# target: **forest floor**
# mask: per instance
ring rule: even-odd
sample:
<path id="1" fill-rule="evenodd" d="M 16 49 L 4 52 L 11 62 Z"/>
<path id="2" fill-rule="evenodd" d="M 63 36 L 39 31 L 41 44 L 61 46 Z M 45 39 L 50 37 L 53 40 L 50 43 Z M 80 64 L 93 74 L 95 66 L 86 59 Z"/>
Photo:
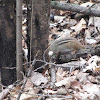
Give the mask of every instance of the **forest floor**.
<path id="1" fill-rule="evenodd" d="M 24 89 L 20 97 L 20 100 L 100 100 L 100 54 L 97 55 L 87 54 L 87 57 L 83 58 L 82 56 L 78 57 L 78 59 L 73 59 L 69 62 L 67 61 L 66 63 L 66 54 L 65 54 L 61 57 L 64 58 L 64 63 L 58 62 L 57 64 L 56 59 L 53 63 L 49 62 L 43 61 L 45 64 L 41 67 L 44 68 L 43 74 L 32 70 L 31 77 L 27 78 L 25 74 L 24 76 L 24 80 L 23 81 L 27 80 L 27 82 L 24 87 Z M 80 15 L 79 13 L 68 11 L 66 11 L 51 9 L 50 14 L 50 22 L 49 33 L 50 31 L 49 40 L 49 45 L 50 45 L 61 38 L 66 37 L 71 37 L 75 38 L 79 42 L 86 47 L 95 46 L 100 45 L 100 17 L 85 15 Z M 9 91 L 9 92 L 4 100 L 16 100 L 19 94 L 22 85 L 18 85 L 20 86 L 13 87 L 11 91 Z M 85 7 L 89 7 L 95 4 L 96 9 L 100 10 L 100 5 L 99 7 L 97 3 L 88 1 L 85 2 L 81 1 L 81 3 L 80 3 L 75 0 L 70 0 L 70 3 L 73 3 L 78 4 Z M 66 42 L 70 44 L 71 49 L 72 48 L 74 44 L 77 48 L 77 45 L 75 45 L 75 41 L 71 40 Z M 25 27 L 23 23 L 23 28 L 24 36 L 26 33 L 26 25 Z M 50 72 L 50 69 L 54 68 L 55 65 L 54 73 Z M 45 68 L 46 65 L 49 65 L 49 68 Z M 64 0 L 63 2 L 67 2 L 69 1 Z M 26 47 L 25 43 L 22 44 Z M 76 52 L 71 52 L 72 54 Z M 54 75 L 52 78 L 52 74 Z"/>

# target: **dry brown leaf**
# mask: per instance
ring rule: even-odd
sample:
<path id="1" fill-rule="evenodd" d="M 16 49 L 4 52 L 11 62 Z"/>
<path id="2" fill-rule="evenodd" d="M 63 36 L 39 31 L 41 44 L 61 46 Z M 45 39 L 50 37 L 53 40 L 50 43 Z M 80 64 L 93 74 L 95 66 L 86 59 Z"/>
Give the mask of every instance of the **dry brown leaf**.
<path id="1" fill-rule="evenodd" d="M 87 27 L 86 25 L 86 21 L 82 18 L 78 24 L 70 28 L 76 31 L 77 32 L 78 32 Z"/>
<path id="2" fill-rule="evenodd" d="M 31 78 L 31 82 L 35 85 L 37 85 L 37 86 L 41 84 L 41 83 L 46 84 L 48 81 L 47 77 L 44 77 L 41 73 L 37 72 L 32 72 Z"/>
<path id="3" fill-rule="evenodd" d="M 67 71 L 63 71 L 63 69 L 59 67 L 56 73 L 56 82 L 58 82 L 64 79 L 67 73 L 65 72 Z"/>
<path id="4" fill-rule="evenodd" d="M 77 78 L 79 81 L 80 82 L 84 84 L 85 83 L 88 81 L 87 78 L 87 76 L 90 74 L 88 73 L 79 72 L 79 74 L 77 74 Z"/>
<path id="5" fill-rule="evenodd" d="M 57 90 L 57 94 L 59 95 L 63 95 L 67 94 L 67 90 L 65 88 L 61 88 Z"/>
<path id="6" fill-rule="evenodd" d="M 70 82 L 75 80 L 76 78 L 76 76 L 71 76 L 73 77 L 68 77 L 63 80 L 60 81 L 55 83 L 55 84 L 57 87 L 62 86 L 64 86 L 62 85 L 70 87 Z"/>
<path id="7" fill-rule="evenodd" d="M 74 81 L 72 81 L 71 84 L 71 88 L 74 88 L 72 89 L 78 90 L 82 89 L 82 86 L 80 82 L 76 80 Z"/>
<path id="8" fill-rule="evenodd" d="M 57 94 L 57 91 L 56 91 L 49 89 L 44 89 L 43 93 L 46 94 Z"/>
<path id="9" fill-rule="evenodd" d="M 99 57 L 95 55 L 96 56 L 93 56 L 89 59 L 87 63 L 89 65 L 85 67 L 87 68 L 84 69 L 84 72 L 88 70 L 90 70 L 97 71 L 95 70 L 99 71 L 100 66 L 98 66 L 98 62 L 100 62 L 100 57 Z"/>

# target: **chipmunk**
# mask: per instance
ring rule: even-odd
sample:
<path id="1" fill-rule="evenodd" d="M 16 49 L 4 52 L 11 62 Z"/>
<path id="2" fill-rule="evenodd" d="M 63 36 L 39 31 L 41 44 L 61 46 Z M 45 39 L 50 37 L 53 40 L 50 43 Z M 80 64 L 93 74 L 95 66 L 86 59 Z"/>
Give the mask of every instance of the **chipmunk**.
<path id="1" fill-rule="evenodd" d="M 62 38 L 58 38 L 50 45 L 48 54 L 50 57 L 54 55 L 57 55 L 58 53 L 71 52 L 72 53 L 77 51 L 78 50 L 83 49 L 86 47 L 80 43 L 76 38 L 70 37 L 64 37 Z"/>

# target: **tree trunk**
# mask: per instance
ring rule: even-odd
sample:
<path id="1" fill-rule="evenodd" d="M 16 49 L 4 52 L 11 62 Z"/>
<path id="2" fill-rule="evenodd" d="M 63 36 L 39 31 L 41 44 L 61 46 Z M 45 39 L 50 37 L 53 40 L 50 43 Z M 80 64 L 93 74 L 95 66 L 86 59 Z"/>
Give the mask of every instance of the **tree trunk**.
<path id="1" fill-rule="evenodd" d="M 17 76 L 17 80 L 22 80 L 23 79 L 21 71 L 22 72 L 23 72 L 22 61 L 22 0 L 16 0 L 16 62 Z"/>
<path id="2" fill-rule="evenodd" d="M 13 83 L 16 79 L 16 67 L 15 69 L 16 65 L 16 43 L 15 32 L 16 34 L 15 27 L 15 1 L 11 0 L 3 0 L 1 1 L 0 2 L 0 62 L 1 76 L 1 80 L 3 84 L 4 85 L 8 85 Z M 12 69 L 9 69 L 10 68 Z"/>
<path id="3" fill-rule="evenodd" d="M 48 38 L 49 34 L 48 30 L 49 28 L 49 24 L 50 8 L 50 1 L 52 0 L 33 0 L 32 3 L 32 9 L 31 20 L 30 24 L 31 22 L 30 28 L 31 32 L 30 30 L 30 52 L 31 50 L 30 55 L 30 59 L 33 60 L 35 55 L 36 55 L 37 51 L 38 53 L 39 51 L 37 59 L 43 59 L 43 56 L 44 52 L 48 46 Z M 41 63 L 37 62 L 35 66 L 36 68 L 41 66 Z"/>

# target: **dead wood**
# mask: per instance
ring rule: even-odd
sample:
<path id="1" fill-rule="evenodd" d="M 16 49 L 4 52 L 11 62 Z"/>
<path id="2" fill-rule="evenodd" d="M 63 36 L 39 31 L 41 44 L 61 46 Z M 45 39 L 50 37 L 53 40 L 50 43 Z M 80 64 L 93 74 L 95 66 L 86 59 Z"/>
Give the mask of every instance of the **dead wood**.
<path id="1" fill-rule="evenodd" d="M 73 54 L 71 53 L 65 53 L 67 52 L 63 53 L 60 53 L 57 57 L 53 58 L 51 58 L 57 62 L 57 63 L 61 63 L 68 62 L 70 61 L 79 59 L 80 57 L 85 58 L 90 54 L 91 55 L 96 55 L 100 56 L 100 45 L 97 45 L 93 46 L 89 46 L 86 48 L 78 51 Z"/>
<path id="2" fill-rule="evenodd" d="M 51 8 L 54 9 L 65 10 L 74 12 L 81 13 L 87 15 L 91 15 L 100 17 L 100 10 L 95 9 L 93 8 L 83 7 L 77 4 L 63 3 L 61 3 L 57 1 L 52 1 L 51 4 Z"/>

